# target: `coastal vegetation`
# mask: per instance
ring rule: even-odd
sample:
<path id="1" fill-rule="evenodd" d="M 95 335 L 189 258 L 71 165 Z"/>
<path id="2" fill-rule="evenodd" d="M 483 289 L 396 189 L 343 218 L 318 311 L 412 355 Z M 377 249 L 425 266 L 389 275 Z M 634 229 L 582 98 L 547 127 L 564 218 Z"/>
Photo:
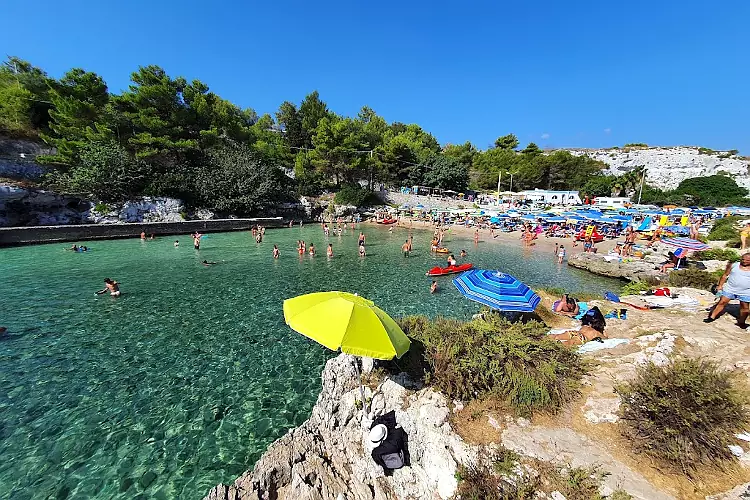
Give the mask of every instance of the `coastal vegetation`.
<path id="1" fill-rule="evenodd" d="M 736 459 L 728 447 L 736 442 L 734 434 L 747 431 L 750 418 L 747 407 L 749 401 L 745 387 L 730 372 L 720 369 L 716 363 L 701 359 L 677 358 L 665 366 L 647 364 L 638 369 L 636 376 L 632 381 L 619 385 L 616 389 L 621 398 L 622 433 L 633 445 L 637 451 L 644 453 L 665 467 L 692 476 L 701 468 L 711 465 L 721 467 Z"/>
<path id="2" fill-rule="evenodd" d="M 735 242 L 739 245 L 738 231 L 737 226 L 743 221 L 747 219 L 743 217 L 733 216 L 721 218 L 715 221 L 707 237 L 709 241 L 724 241 Z M 727 246 L 735 246 L 729 244 Z"/>
<path id="3" fill-rule="evenodd" d="M 537 411 L 555 411 L 579 394 L 581 379 L 589 370 L 581 356 L 559 343 L 546 337 L 547 328 L 540 322 L 509 322 L 496 314 L 487 314 L 485 319 L 477 319 L 467 322 L 445 318 L 429 319 L 422 316 L 410 316 L 399 320 L 400 327 L 420 347 L 411 349 L 408 356 L 419 356 L 426 369 L 425 380 L 449 397 L 466 401 L 478 398 L 492 397 L 504 403 L 521 415 L 529 415 Z"/>

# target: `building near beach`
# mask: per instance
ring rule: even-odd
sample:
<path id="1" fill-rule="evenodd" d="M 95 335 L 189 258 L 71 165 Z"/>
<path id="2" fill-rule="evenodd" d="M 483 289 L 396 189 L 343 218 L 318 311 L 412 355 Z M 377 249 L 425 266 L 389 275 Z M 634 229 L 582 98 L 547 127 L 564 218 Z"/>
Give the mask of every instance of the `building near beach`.
<path id="1" fill-rule="evenodd" d="M 578 205 L 582 204 L 578 191 L 558 191 L 536 189 L 523 191 L 516 194 L 523 196 L 523 199 L 536 203 L 551 205 Z"/>
<path id="2" fill-rule="evenodd" d="M 617 209 L 630 207 L 632 203 L 630 197 L 597 197 L 593 199 L 593 205 L 604 208 L 613 208 Z"/>

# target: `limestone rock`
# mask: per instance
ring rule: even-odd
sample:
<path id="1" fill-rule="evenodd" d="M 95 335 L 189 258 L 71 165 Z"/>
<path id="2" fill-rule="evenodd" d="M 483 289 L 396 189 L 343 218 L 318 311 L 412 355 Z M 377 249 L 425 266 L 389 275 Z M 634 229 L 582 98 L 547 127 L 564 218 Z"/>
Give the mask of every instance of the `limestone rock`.
<path id="1" fill-rule="evenodd" d="M 630 280 L 642 280 L 648 278 L 658 277 L 659 273 L 654 264 L 643 260 L 635 259 L 622 262 L 606 260 L 602 254 L 582 253 L 571 255 L 568 259 L 568 264 L 573 267 L 586 270 L 595 274 L 618 278 L 624 278 Z"/>

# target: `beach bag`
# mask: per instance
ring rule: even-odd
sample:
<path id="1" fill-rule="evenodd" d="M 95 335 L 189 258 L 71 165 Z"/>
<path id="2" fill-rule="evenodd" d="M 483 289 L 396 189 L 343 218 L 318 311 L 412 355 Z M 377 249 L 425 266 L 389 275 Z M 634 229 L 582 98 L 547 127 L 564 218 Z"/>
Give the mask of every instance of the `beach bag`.
<path id="1" fill-rule="evenodd" d="M 404 457 L 403 453 L 400 449 L 397 453 L 390 453 L 382 455 L 381 458 L 383 462 L 388 469 L 398 469 L 404 466 Z"/>
<path id="2" fill-rule="evenodd" d="M 671 296 L 671 292 L 669 288 L 663 287 L 665 288 L 659 288 L 654 291 L 654 295 L 657 296 L 662 296 L 669 297 Z"/>

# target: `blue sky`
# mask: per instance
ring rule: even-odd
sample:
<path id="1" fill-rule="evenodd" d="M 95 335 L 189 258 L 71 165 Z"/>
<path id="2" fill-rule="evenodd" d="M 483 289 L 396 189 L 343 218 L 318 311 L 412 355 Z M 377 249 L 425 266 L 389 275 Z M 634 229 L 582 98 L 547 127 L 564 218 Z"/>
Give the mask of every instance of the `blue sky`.
<path id="1" fill-rule="evenodd" d="M 543 147 L 603 147 L 635 141 L 661 146 L 686 144 L 750 152 L 750 0 L 697 1 L 693 0 L 569 1 L 493 2 L 322 1 L 212 1 L 132 0 L 124 2 L 38 0 L 5 0 L 1 9 L 5 21 L 0 32 L 0 53 L 26 58 L 57 78 L 73 66 L 102 74 L 113 93 L 127 87 L 130 73 L 140 65 L 158 64 L 171 75 L 202 80 L 223 97 L 259 113 L 274 112 L 283 100 L 297 102 L 316 88 L 332 110 L 350 116 L 367 104 L 388 120 L 420 124 L 444 143 L 471 141 L 483 150 L 498 136 L 513 131 L 524 144 L 532 140 Z"/>

